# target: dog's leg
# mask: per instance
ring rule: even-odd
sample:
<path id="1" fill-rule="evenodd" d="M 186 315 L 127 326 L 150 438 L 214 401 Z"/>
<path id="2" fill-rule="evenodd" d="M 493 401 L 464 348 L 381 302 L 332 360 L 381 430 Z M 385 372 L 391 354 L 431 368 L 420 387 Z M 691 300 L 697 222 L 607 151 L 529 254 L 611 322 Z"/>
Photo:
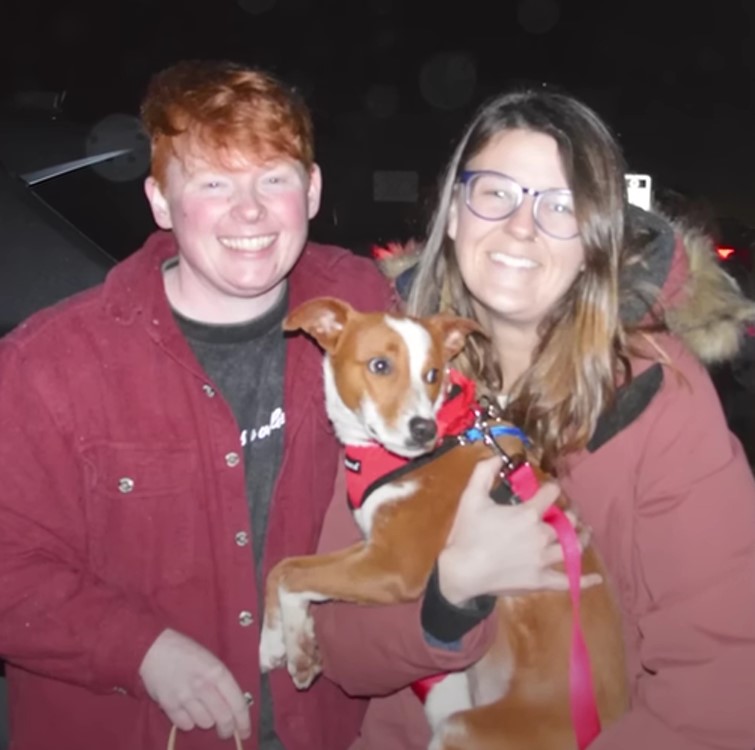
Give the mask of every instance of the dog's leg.
<path id="1" fill-rule="evenodd" d="M 280 562 L 274 570 L 274 578 L 269 585 L 277 585 L 279 602 L 283 611 L 283 621 L 287 620 L 287 604 L 293 599 L 283 600 L 286 594 L 298 594 L 302 600 L 319 601 L 334 599 L 361 604 L 391 604 L 416 600 L 424 590 L 440 549 L 408 550 L 405 554 L 397 555 L 395 550 L 373 542 L 358 543 L 347 549 L 336 553 L 288 558 Z"/>
<path id="2" fill-rule="evenodd" d="M 552 704 L 544 703 L 535 705 L 506 697 L 492 704 L 456 713 L 440 726 L 433 737 L 428 750 L 527 750 L 577 750 L 576 739 L 569 715 Z"/>
<path id="3" fill-rule="evenodd" d="M 281 625 L 288 669 L 297 687 L 307 688 L 320 670 L 319 655 L 314 637 L 314 628 L 308 604 L 312 602 L 334 599 L 361 604 L 388 604 L 414 600 L 420 596 L 425 587 L 439 550 L 425 547 L 425 553 L 416 550 L 410 554 L 397 556 L 392 548 L 373 541 L 359 543 L 345 550 L 325 555 L 305 556 L 285 559 L 274 568 L 268 581 L 268 589 L 277 588 L 277 599 L 280 606 L 279 622 L 271 617 L 270 626 Z"/>
<path id="4" fill-rule="evenodd" d="M 285 578 L 290 562 L 299 558 L 288 558 L 275 565 L 267 577 L 265 592 L 263 625 L 261 631 L 259 654 L 260 668 L 263 673 L 268 672 L 287 663 L 291 672 L 293 662 L 300 662 L 300 674 L 295 678 L 295 682 L 307 682 L 301 687 L 307 687 L 319 672 L 319 660 L 314 642 L 313 627 L 308 611 L 308 602 L 313 601 L 323 601 L 322 597 L 317 593 L 292 594 L 280 583 Z M 339 557 L 350 552 L 348 548 L 332 556 Z M 312 673 L 307 681 L 303 672 Z"/>
<path id="5" fill-rule="evenodd" d="M 280 574 L 280 566 L 276 566 L 267 577 L 264 601 L 264 612 L 263 623 L 261 631 L 259 652 L 260 668 L 263 673 L 268 672 L 286 663 L 286 648 L 284 639 L 283 622 L 278 592 L 278 581 Z"/>
<path id="6" fill-rule="evenodd" d="M 261 632 L 259 654 L 260 668 L 263 674 L 283 665 L 286 661 L 286 650 L 283 633 L 283 624 L 279 605 L 276 598 L 274 607 L 266 606 Z M 266 602 L 271 598 L 266 595 Z"/>
<path id="7" fill-rule="evenodd" d="M 271 627 L 281 626 L 289 671 L 298 687 L 307 687 L 319 671 L 319 656 L 314 640 L 314 629 L 308 609 L 309 602 L 333 599 L 362 604 L 388 604 L 416 600 L 421 595 L 450 530 L 461 489 L 445 480 L 442 492 L 430 482 L 428 488 L 411 482 L 383 486 L 372 494 L 365 510 L 370 515 L 362 517 L 363 528 L 369 539 L 344 550 L 328 554 L 287 558 L 274 567 L 268 578 L 268 592 L 277 592 L 271 606 L 280 605 L 280 623 L 271 617 Z M 456 482 L 462 484 L 465 473 Z"/>
<path id="8" fill-rule="evenodd" d="M 296 573 L 297 566 L 306 563 L 314 563 L 326 567 L 339 565 L 341 561 L 363 549 L 365 544 L 361 542 L 351 547 L 328 555 L 311 556 L 284 559 L 272 568 L 267 578 L 265 597 L 265 612 L 260 645 L 260 665 L 263 673 L 285 664 L 297 688 L 304 689 L 310 685 L 321 670 L 321 662 L 314 634 L 314 626 L 309 610 L 309 602 L 324 601 L 328 597 L 317 591 L 307 591 L 297 586 Z"/>

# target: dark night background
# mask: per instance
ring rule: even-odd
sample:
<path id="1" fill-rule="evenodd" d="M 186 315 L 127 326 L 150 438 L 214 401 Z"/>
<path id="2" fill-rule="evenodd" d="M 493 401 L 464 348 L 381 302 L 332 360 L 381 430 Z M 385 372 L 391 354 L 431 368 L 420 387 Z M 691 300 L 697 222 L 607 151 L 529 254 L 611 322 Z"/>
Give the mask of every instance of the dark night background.
<path id="1" fill-rule="evenodd" d="M 394 0 L 134 0 L 130 2 L 4 0 L 1 96 L 5 110 L 44 120 L 42 90 L 64 95 L 55 120 L 82 127 L 88 140 L 139 138 L 130 125 L 151 72 L 185 57 L 227 58 L 265 66 L 300 87 L 314 111 L 319 161 L 325 174 L 324 206 L 313 228 L 314 238 L 365 247 L 371 242 L 400 238 L 421 231 L 425 204 L 453 141 L 472 108 L 489 94 L 523 81 L 563 88 L 597 108 L 613 127 L 625 149 L 631 171 L 651 173 L 657 186 L 680 192 L 708 215 L 755 225 L 755 165 L 753 101 L 755 74 L 755 2 L 748 0 L 697 3 L 664 1 L 516 0 L 495 3 L 470 0 L 448 4 Z M 114 254 L 130 252 L 152 226 L 141 192 L 145 149 L 141 156 L 55 181 L 40 187 L 40 193 Z M 376 171 L 410 172 L 393 176 L 385 194 L 374 183 Z"/>
<path id="2" fill-rule="evenodd" d="M 564 89 L 591 104 L 611 124 L 625 150 L 630 171 L 651 174 L 659 195 L 679 196 L 728 243 L 741 242 L 755 253 L 755 33 L 755 0 L 530 0 L 421 2 L 413 0 L 59 0 L 0 0 L 0 177 L 5 173 L 6 195 L 29 193 L 15 178 L 49 164 L 128 146 L 130 154 L 32 186 L 34 193 L 116 259 L 136 250 L 153 226 L 141 188 L 148 161 L 148 146 L 135 118 L 150 75 L 181 58 L 226 58 L 266 67 L 298 86 L 314 112 L 318 160 L 326 177 L 322 209 L 312 228 L 312 237 L 367 252 L 371 244 L 420 234 L 436 179 L 470 111 L 490 94 L 523 82 Z M 77 277 L 62 283 L 53 266 L 68 268 L 60 250 L 67 226 L 36 209 L 40 223 L 6 206 L 0 220 L 8 226 L 0 258 L 0 302 L 9 301 L 0 334 L 29 312 L 85 282 Z M 751 419 L 755 377 L 755 338 L 751 337 L 750 359 L 741 373 L 726 369 L 716 376 L 731 426 L 741 436 L 755 467 L 755 422 Z M 74 232 L 67 247 L 72 253 L 70 269 L 84 268 L 82 238 Z M 753 297 L 755 280 L 748 250 L 741 275 Z M 0 750 L 8 741 L 3 709 L 4 680 L 0 679 Z M 105 271 L 99 262 L 91 279 Z M 14 205 L 34 208 L 27 199 Z"/>

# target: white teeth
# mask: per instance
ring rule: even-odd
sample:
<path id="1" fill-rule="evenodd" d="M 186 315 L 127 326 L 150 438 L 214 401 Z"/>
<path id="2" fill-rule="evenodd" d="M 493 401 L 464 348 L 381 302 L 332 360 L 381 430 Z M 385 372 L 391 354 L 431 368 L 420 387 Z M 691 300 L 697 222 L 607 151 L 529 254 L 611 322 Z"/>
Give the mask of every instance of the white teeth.
<path id="1" fill-rule="evenodd" d="M 262 250 L 270 246 L 276 238 L 275 234 L 251 237 L 225 237 L 219 239 L 220 243 L 227 248 L 242 251 L 252 252 Z"/>
<path id="2" fill-rule="evenodd" d="M 536 268 L 538 264 L 534 261 L 530 259 L 522 257 L 508 255 L 508 254 L 498 252 L 496 253 L 491 253 L 490 257 L 493 261 L 513 268 L 524 269 L 531 269 Z"/>

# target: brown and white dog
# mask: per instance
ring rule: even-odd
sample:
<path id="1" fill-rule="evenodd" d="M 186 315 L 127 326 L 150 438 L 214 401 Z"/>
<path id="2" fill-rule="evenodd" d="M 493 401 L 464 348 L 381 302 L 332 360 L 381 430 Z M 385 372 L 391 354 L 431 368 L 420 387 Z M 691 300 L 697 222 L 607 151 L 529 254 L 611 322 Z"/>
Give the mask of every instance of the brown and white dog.
<path id="1" fill-rule="evenodd" d="M 443 451 L 429 463 L 421 463 L 368 493 L 354 514 L 365 540 L 337 553 L 287 558 L 272 569 L 267 581 L 260 659 L 264 672 L 285 664 L 297 687 L 306 689 L 321 670 L 309 604 L 334 599 L 363 604 L 388 604 L 420 598 L 452 526 L 460 497 L 476 464 L 492 454 L 484 442 L 471 442 Z M 442 315 L 421 319 L 392 314 L 359 312 L 335 298 L 319 298 L 300 305 L 283 323 L 287 331 L 303 330 L 314 338 L 324 351 L 325 404 L 338 438 L 347 446 L 380 443 L 393 454 L 410 459 L 431 452 L 437 445 L 436 417 L 447 394 L 445 372 L 471 332 L 480 330 L 475 321 Z M 493 648 L 476 664 L 464 672 L 448 676 L 432 688 L 424 707 L 433 732 L 432 750 L 570 750 L 577 747 L 570 709 L 570 651 L 572 639 L 572 605 L 568 591 L 500 597 L 497 604 L 499 628 Z M 625 668 L 619 616 L 606 582 L 581 590 L 581 629 L 590 654 L 589 666 L 600 723 L 605 727 L 625 711 L 627 702 Z M 601 562 L 589 544 L 582 555 L 582 573 L 603 573 Z M 518 437 L 506 435 L 495 439 L 507 456 L 527 452 Z"/>

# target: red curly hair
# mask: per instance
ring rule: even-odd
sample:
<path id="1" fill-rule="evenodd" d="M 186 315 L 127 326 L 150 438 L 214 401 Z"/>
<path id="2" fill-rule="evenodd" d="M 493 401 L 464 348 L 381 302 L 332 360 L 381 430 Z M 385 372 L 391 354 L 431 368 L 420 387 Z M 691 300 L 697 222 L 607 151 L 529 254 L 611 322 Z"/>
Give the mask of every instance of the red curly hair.
<path id="1" fill-rule="evenodd" d="M 162 186 L 170 157 L 174 155 L 183 160 L 191 150 L 198 149 L 206 160 L 208 152 L 220 165 L 238 152 L 259 162 L 285 156 L 300 162 L 308 171 L 314 163 L 313 130 L 309 110 L 298 94 L 270 74 L 229 62 L 203 61 L 182 61 L 156 74 L 151 80 L 141 107 L 142 121 L 151 140 L 151 174 Z"/>

